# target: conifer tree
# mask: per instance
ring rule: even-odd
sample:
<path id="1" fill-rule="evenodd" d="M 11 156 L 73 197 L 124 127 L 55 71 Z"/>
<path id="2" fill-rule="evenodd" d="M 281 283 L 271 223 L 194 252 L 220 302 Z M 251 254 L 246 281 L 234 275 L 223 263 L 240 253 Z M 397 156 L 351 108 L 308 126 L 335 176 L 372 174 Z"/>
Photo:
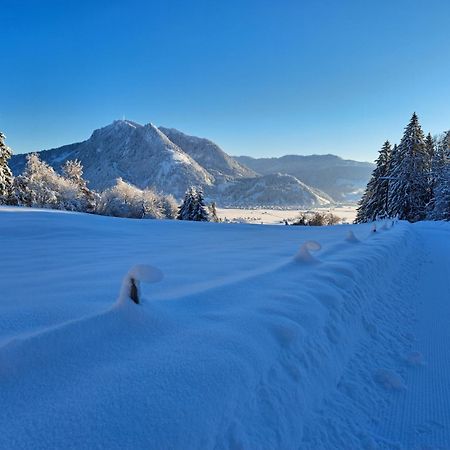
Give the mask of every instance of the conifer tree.
<path id="1" fill-rule="evenodd" d="M 196 193 L 193 211 L 192 212 L 191 220 L 196 221 L 209 221 L 209 217 L 208 212 L 206 208 L 202 189 L 201 188 L 197 188 Z"/>
<path id="2" fill-rule="evenodd" d="M 430 205 L 430 209 L 429 218 L 433 220 L 450 220 L 450 131 L 448 131 L 441 139 L 436 146 L 436 149 L 433 161 L 433 199 Z"/>
<path id="3" fill-rule="evenodd" d="M 427 210 L 429 209 L 429 203 L 432 202 L 433 196 L 433 163 L 435 151 L 435 141 L 429 132 L 425 140 L 427 158 L 426 159 L 426 171 L 428 187 L 427 194 L 426 202 Z"/>
<path id="4" fill-rule="evenodd" d="M 389 200 L 388 211 L 390 216 L 396 216 L 401 219 L 408 220 L 412 222 L 424 219 L 426 214 L 426 206 L 429 199 L 428 169 L 428 157 L 424 134 L 419 123 L 416 113 L 414 113 L 409 124 L 406 128 L 402 139 L 394 156 L 391 160 L 389 175 L 391 178 L 389 189 Z"/>
<path id="5" fill-rule="evenodd" d="M 391 145 L 389 141 L 386 141 L 380 151 L 378 159 L 376 161 L 376 167 L 368 184 L 357 211 L 356 223 L 369 222 L 388 215 L 387 209 L 388 191 L 389 181 L 385 178 L 389 172 L 391 153 Z"/>
<path id="6" fill-rule="evenodd" d="M 11 158 L 12 154 L 11 149 L 4 143 L 5 137 L 0 131 L 0 203 L 11 203 L 12 199 L 11 197 L 12 193 L 13 176 L 8 164 L 8 160 Z"/>
<path id="7" fill-rule="evenodd" d="M 194 208 L 195 201 L 196 195 L 196 190 L 194 186 L 192 186 L 187 189 L 183 203 L 179 207 L 177 218 L 179 220 L 192 220 L 192 216 Z"/>
<path id="8" fill-rule="evenodd" d="M 202 189 L 191 186 L 186 192 L 184 200 L 182 204 L 179 209 L 177 219 L 179 220 L 202 221 L 209 221 L 209 217 L 206 208 L 204 200 L 203 193 Z"/>

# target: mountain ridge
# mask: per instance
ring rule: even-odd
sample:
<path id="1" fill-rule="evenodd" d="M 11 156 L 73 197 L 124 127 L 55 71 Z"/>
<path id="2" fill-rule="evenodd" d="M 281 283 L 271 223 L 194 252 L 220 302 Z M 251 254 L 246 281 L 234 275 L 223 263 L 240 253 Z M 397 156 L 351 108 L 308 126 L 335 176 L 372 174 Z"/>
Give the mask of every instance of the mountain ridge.
<path id="1" fill-rule="evenodd" d="M 83 141 L 48 150 L 37 152 L 43 160 L 59 171 L 67 159 L 79 159 L 84 167 L 84 174 L 93 189 L 102 190 L 113 185 L 118 177 L 140 188 L 150 187 L 161 192 L 172 194 L 178 199 L 182 198 L 187 187 L 191 185 L 201 186 L 209 200 L 213 200 L 223 205 L 256 207 L 261 206 L 310 207 L 326 205 L 334 201 L 335 197 L 315 184 L 310 183 L 292 173 L 288 173 L 282 164 L 269 164 L 270 168 L 255 157 L 232 157 L 211 140 L 186 134 L 174 128 L 157 127 L 151 123 L 142 125 L 130 120 L 117 120 L 106 126 L 94 130 L 89 138 Z M 11 158 L 11 167 L 16 176 L 25 168 L 26 154 L 19 154 Z M 269 158 L 276 162 L 281 158 Z M 340 160 L 338 156 L 328 155 Z"/>

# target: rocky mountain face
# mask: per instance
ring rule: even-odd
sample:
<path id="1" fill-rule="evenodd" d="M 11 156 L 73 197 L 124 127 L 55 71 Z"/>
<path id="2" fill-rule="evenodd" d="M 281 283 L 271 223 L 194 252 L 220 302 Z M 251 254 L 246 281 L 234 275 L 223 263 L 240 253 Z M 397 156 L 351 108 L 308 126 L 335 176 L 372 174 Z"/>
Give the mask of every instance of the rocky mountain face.
<path id="1" fill-rule="evenodd" d="M 94 131 L 89 140 L 39 152 L 40 158 L 59 171 L 66 160 L 79 159 L 84 167 L 84 174 L 92 189 L 102 190 L 113 185 L 118 177 L 141 188 L 151 187 L 160 192 L 172 194 L 180 200 L 190 185 L 202 186 L 208 199 L 224 206 L 269 207 L 290 207 L 307 208 L 327 204 L 360 186 L 357 182 L 361 177 L 361 186 L 366 183 L 372 168 L 369 164 L 342 160 L 331 155 L 306 157 L 289 157 L 265 159 L 257 159 L 246 157 L 233 158 L 210 140 L 187 135 L 175 129 L 162 127 L 158 128 L 151 124 L 142 125 L 128 120 L 118 120 L 107 126 Z M 16 175 L 23 171 L 26 161 L 26 154 L 14 155 L 9 164 Z"/>
<path id="2" fill-rule="evenodd" d="M 301 180 L 308 185 L 316 188 L 326 193 L 334 200 L 338 202 L 343 201 L 354 201 L 360 198 L 365 188 L 375 166 L 371 163 L 346 160 L 334 155 L 311 155 L 307 156 L 297 155 L 287 155 L 277 158 L 254 158 L 246 156 L 235 157 L 236 160 L 260 174 L 265 175 L 275 173 L 283 173 L 291 175 Z"/>
<path id="3" fill-rule="evenodd" d="M 258 175 L 252 170 L 241 164 L 222 150 L 217 144 L 207 139 L 187 135 L 173 128 L 169 128 L 159 127 L 159 130 L 163 133 L 174 143 L 181 148 L 210 173 L 216 178 L 216 181 L 229 179 L 254 177 Z"/>

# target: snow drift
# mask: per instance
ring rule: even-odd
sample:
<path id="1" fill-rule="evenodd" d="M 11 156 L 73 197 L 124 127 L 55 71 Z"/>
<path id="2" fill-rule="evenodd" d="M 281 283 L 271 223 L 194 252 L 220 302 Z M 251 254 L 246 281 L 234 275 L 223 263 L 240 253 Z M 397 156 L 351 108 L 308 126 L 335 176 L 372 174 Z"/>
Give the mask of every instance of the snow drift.
<path id="1" fill-rule="evenodd" d="M 375 403 L 387 401 L 388 392 L 379 385 L 395 379 L 394 360 L 409 345 L 394 325 L 403 319 L 392 303 L 406 311 L 403 298 L 394 298 L 395 285 L 414 290 L 414 278 L 408 275 L 409 264 L 420 249 L 409 224 L 401 223 L 373 234 L 368 226 L 342 226 L 319 229 L 241 225 L 135 221 L 53 212 L 20 212 L 11 208 L 0 212 L 1 237 L 14 230 L 13 238 L 1 243 L 11 266 L 0 275 L 5 296 L 1 304 L 0 366 L 2 409 L 0 447 L 5 448 L 209 448 L 360 448 L 375 439 L 367 426 L 361 431 L 361 422 L 367 425 Z M 136 261 L 157 265 L 166 276 L 161 282 L 142 289 L 147 302 L 138 306 L 129 301 L 114 302 L 121 274 Z M 151 281 L 161 280 L 161 272 L 138 268 L 129 273 Z M 312 240 L 304 248 L 300 258 L 296 254 L 300 245 Z M 14 275 L 20 265 L 24 284 Z M 308 260 L 313 251 L 315 264 L 298 264 Z M 385 378 L 383 370 L 393 370 L 394 376 Z M 22 258 L 24 245 L 30 253 L 27 259 Z M 36 266 L 34 258 L 41 258 L 41 266 Z M 194 251 L 185 251 L 187 241 Z"/>

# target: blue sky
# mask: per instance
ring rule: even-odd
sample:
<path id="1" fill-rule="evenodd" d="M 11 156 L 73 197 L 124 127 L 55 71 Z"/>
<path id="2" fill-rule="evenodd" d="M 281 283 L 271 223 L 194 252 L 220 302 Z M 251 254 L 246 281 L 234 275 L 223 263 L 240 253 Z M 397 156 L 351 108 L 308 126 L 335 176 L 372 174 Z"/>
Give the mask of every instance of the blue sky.
<path id="1" fill-rule="evenodd" d="M 417 112 L 425 130 L 436 134 L 450 127 L 450 1 L 382 0 L 213 1 L 62 1 L 36 1 L 0 0 L 1 35 L 0 106 L 0 128 L 7 136 L 7 143 L 17 153 L 54 147 L 88 138 L 92 130 L 123 117 L 142 123 L 150 122 L 212 139 L 230 153 L 257 156 L 276 156 L 289 153 L 333 153 L 360 160 L 372 160 L 386 138 L 397 142 L 413 111 Z"/>

